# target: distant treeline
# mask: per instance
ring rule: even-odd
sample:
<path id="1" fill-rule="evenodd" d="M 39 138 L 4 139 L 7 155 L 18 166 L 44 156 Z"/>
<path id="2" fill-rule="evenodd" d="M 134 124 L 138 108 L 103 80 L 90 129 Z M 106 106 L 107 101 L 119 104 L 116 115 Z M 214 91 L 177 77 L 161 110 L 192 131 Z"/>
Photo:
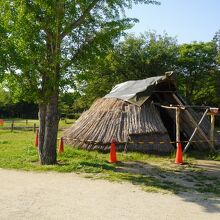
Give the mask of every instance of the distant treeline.
<path id="1" fill-rule="evenodd" d="M 15 104 L 10 104 L 3 106 L 0 107 L 0 118 L 18 118 L 33 119 L 37 119 L 38 115 L 38 107 L 36 104 L 30 103 L 19 103 Z"/>

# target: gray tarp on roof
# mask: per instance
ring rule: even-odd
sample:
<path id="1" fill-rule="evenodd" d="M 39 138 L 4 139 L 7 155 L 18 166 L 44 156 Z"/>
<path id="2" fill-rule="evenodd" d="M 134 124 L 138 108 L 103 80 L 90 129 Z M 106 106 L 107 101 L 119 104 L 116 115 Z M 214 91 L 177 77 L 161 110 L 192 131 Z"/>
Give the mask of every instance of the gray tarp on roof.
<path id="1" fill-rule="evenodd" d="M 114 87 L 110 93 L 105 96 L 105 98 L 117 98 L 134 104 L 140 106 L 149 98 L 152 93 L 154 86 L 163 81 L 169 79 L 171 75 L 170 76 L 166 75 L 162 76 L 152 77 L 142 80 L 129 81 L 119 84 L 118 84 Z"/>

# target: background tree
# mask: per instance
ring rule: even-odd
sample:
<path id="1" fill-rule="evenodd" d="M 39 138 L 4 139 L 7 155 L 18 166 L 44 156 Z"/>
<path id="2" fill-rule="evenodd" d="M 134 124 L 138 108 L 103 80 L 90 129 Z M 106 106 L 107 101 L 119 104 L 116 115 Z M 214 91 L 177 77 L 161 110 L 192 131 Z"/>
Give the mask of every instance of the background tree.
<path id="1" fill-rule="evenodd" d="M 217 71 L 215 83 L 216 90 L 216 94 L 218 106 L 219 106 L 220 100 L 220 85 L 219 87 L 220 83 L 220 30 L 218 30 L 215 34 L 213 38 L 213 42 L 214 42 L 217 53 L 216 57 L 217 69 L 218 69 Z"/>
<path id="2" fill-rule="evenodd" d="M 189 104 L 197 104 L 214 105 L 217 103 L 216 96 L 216 77 L 218 73 L 218 70 L 216 62 L 216 58 L 217 52 L 213 42 L 202 43 L 194 42 L 190 44 L 184 44 L 179 47 L 178 69 L 179 89 L 182 93 L 186 99 Z"/>
<path id="3" fill-rule="evenodd" d="M 76 101 L 76 106 L 82 108 L 88 108 L 95 99 L 103 96 L 110 91 L 115 84 L 130 80 L 134 80 L 143 79 L 148 77 L 160 75 L 166 72 L 166 71 L 175 70 L 178 56 L 178 48 L 176 39 L 168 36 L 167 34 L 162 35 L 158 35 L 154 32 L 148 32 L 138 37 L 132 35 L 126 36 L 124 40 L 117 44 L 109 50 L 108 54 L 104 57 L 97 57 L 95 64 L 83 65 L 81 69 L 81 73 L 76 76 L 76 80 L 78 83 L 78 90 L 81 91 L 82 96 Z"/>
<path id="4" fill-rule="evenodd" d="M 0 108 L 1 108 L 7 105 L 11 102 L 11 99 L 9 91 L 7 91 L 4 89 L 2 85 L 0 85 Z"/>
<path id="5" fill-rule="evenodd" d="M 83 111 L 79 108 L 76 109 L 75 107 L 75 103 L 78 97 L 79 99 L 80 95 L 78 92 L 74 91 L 72 92 L 64 92 L 60 94 L 59 103 L 59 111 L 61 115 L 61 117 L 66 118 L 78 118 L 79 114 L 77 114 Z"/>
<path id="6" fill-rule="evenodd" d="M 39 117 L 40 121 L 39 144 L 39 156 L 41 164 L 56 164 L 56 148 L 58 125 L 59 120 L 58 113 L 58 99 L 61 88 L 66 85 L 71 75 L 78 72 L 77 66 L 83 58 L 88 63 L 93 63 L 95 55 L 102 53 L 115 38 L 120 36 L 123 31 L 131 26 L 136 20 L 127 18 L 123 14 L 125 8 L 131 8 L 133 3 L 143 3 L 147 4 L 156 2 L 152 0 L 52 0 L 5 0 L 0 2 L 0 17 L 1 37 L 4 41 L 5 53 L 10 60 L 10 65 L 6 67 L 6 72 L 11 80 L 19 84 L 21 89 L 20 93 L 23 97 L 36 100 L 39 104 Z"/>

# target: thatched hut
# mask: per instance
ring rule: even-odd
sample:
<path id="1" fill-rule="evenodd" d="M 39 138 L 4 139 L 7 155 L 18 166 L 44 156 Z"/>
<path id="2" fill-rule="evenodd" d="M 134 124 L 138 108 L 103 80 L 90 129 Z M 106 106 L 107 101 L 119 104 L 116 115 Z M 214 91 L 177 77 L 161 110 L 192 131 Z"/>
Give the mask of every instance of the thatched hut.
<path id="1" fill-rule="evenodd" d="M 153 77 L 142 80 L 129 81 L 116 85 L 108 95 L 95 101 L 89 110 L 85 111 L 72 127 L 68 128 L 64 133 L 65 142 L 73 146 L 93 150 L 108 151 L 113 137 L 116 141 L 117 150 L 124 150 L 125 148 L 130 151 L 166 153 L 171 152 L 175 149 L 175 124 L 175 111 L 171 109 L 163 109 L 157 104 L 166 105 L 184 105 L 185 103 L 177 93 L 175 81 L 170 73 L 163 76 Z M 180 120 L 181 140 L 188 140 L 195 128 L 194 123 L 198 123 L 199 117 L 192 109 L 186 109 L 181 113 Z M 209 132 L 210 123 L 206 121 L 201 124 L 202 131 L 197 132 L 194 138 L 196 140 L 204 140 L 204 134 L 208 136 Z M 204 142 L 192 144 L 199 149 L 207 149 L 208 145 Z"/>

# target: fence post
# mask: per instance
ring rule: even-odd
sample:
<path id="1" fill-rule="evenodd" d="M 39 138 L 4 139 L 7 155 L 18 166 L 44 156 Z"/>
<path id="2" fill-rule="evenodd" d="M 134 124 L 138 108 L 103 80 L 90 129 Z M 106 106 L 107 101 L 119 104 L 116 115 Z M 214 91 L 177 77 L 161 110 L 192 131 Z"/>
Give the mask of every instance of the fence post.
<path id="1" fill-rule="evenodd" d="M 28 120 L 26 118 L 26 125 L 28 125 Z"/>
<path id="2" fill-rule="evenodd" d="M 36 123 L 34 123 L 34 134 L 36 131 Z"/>
<path id="3" fill-rule="evenodd" d="M 14 121 L 12 121 L 11 126 L 11 132 L 13 132 L 14 128 Z"/>

